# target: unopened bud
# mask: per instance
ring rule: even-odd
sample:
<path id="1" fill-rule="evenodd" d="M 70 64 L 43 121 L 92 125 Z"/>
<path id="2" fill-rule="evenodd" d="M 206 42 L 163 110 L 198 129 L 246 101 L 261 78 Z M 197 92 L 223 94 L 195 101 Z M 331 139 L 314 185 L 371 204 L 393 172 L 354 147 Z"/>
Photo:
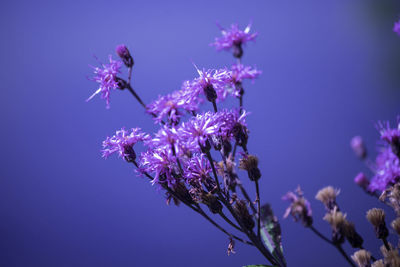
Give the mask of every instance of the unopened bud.
<path id="1" fill-rule="evenodd" d="M 203 88 L 206 97 L 209 102 L 214 102 L 217 98 L 217 94 L 212 84 L 211 83 L 207 83 L 207 84 L 204 88 L 204 90 Z"/>
<path id="2" fill-rule="evenodd" d="M 130 68 L 134 65 L 134 62 L 133 58 L 130 53 L 128 49 L 125 45 L 118 45 L 116 48 L 116 52 L 118 55 L 122 60 L 127 67 Z"/>
<path id="3" fill-rule="evenodd" d="M 124 89 L 128 88 L 128 84 L 124 79 L 117 77 L 115 79 L 117 83 L 117 88 L 121 90 L 125 90 Z"/>
<path id="4" fill-rule="evenodd" d="M 222 211 L 223 207 L 222 205 L 214 195 L 210 193 L 207 194 L 202 196 L 202 202 L 207 205 L 211 212 L 215 214 L 219 213 Z"/>
<path id="5" fill-rule="evenodd" d="M 370 183 L 370 182 L 364 173 L 360 172 L 362 173 L 360 173 L 354 178 L 354 182 L 362 188 L 362 189 L 367 190 Z"/>
<path id="6" fill-rule="evenodd" d="M 243 51 L 242 44 L 240 43 L 235 43 L 233 46 L 233 56 L 236 58 L 241 58 L 243 55 Z"/>

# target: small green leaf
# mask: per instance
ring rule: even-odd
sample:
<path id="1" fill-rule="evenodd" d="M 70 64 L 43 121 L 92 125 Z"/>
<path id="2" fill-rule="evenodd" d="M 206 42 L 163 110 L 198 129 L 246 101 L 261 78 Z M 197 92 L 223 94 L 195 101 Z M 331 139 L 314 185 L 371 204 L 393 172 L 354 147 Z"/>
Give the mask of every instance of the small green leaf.
<path id="1" fill-rule="evenodd" d="M 266 204 L 261 207 L 261 228 L 260 230 L 263 241 L 267 248 L 275 258 L 279 259 L 280 263 L 285 261 L 283 254 L 283 250 L 281 242 L 281 230 L 280 225 L 269 204 Z"/>

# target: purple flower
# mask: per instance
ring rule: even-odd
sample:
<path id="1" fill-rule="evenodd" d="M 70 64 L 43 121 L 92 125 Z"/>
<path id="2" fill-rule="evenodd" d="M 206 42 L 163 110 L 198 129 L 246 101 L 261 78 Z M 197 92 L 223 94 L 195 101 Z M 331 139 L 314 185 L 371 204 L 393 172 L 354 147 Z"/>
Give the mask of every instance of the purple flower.
<path id="1" fill-rule="evenodd" d="M 199 77 L 193 80 L 189 85 L 188 89 L 190 93 L 187 97 L 195 99 L 203 92 L 207 100 L 211 102 L 216 100 L 220 100 L 220 101 L 225 99 L 228 93 L 227 88 L 230 84 L 231 77 L 230 76 L 230 72 L 226 69 L 212 70 L 214 69 L 208 70 L 200 70 L 195 66 L 196 69 L 199 75 Z"/>
<path id="2" fill-rule="evenodd" d="M 247 142 L 242 139 L 247 139 L 247 127 L 245 119 L 248 114 L 244 109 L 241 115 L 238 110 L 224 110 L 216 113 L 216 120 L 221 124 L 220 129 L 220 133 L 223 137 L 228 138 L 233 138 L 237 139 L 240 143 L 242 141 Z"/>
<path id="3" fill-rule="evenodd" d="M 147 105 L 146 111 L 151 114 L 156 114 L 156 117 L 154 119 L 156 123 L 161 123 L 166 116 L 170 122 L 174 124 L 178 123 L 181 116 L 178 110 L 182 104 L 179 99 L 180 95 L 179 91 L 177 91 L 165 96 L 159 96 L 157 100 L 153 101 L 151 104 Z"/>
<path id="4" fill-rule="evenodd" d="M 215 46 L 218 51 L 223 50 L 228 50 L 232 48 L 234 49 L 234 56 L 240 58 L 243 53 L 241 45 L 254 40 L 259 33 L 250 33 L 251 23 L 243 30 L 239 30 L 238 24 L 232 24 L 230 29 L 225 29 L 220 26 L 222 37 L 215 38 L 215 42 L 209 45 Z"/>
<path id="5" fill-rule="evenodd" d="M 368 189 L 370 192 L 374 192 L 378 190 L 383 191 L 389 186 L 399 181 L 400 175 L 400 168 L 399 159 L 392 151 L 391 147 L 383 147 L 381 151 L 376 158 L 375 175 L 371 180 Z"/>
<path id="6" fill-rule="evenodd" d="M 99 83 L 99 87 L 94 94 L 91 95 L 86 101 L 91 100 L 97 94 L 101 93 L 101 98 L 106 100 L 106 108 L 108 109 L 110 106 L 110 94 L 111 90 L 114 90 L 118 88 L 118 83 L 116 78 L 118 74 L 122 64 L 122 62 L 118 60 L 113 60 L 110 54 L 108 64 L 102 64 L 102 68 L 98 67 L 93 67 L 95 75 L 92 80 Z"/>
<path id="7" fill-rule="evenodd" d="M 365 190 L 367 190 L 369 185 L 370 185 L 370 182 L 364 173 L 360 172 L 354 179 L 354 182 L 358 185 Z"/>
<path id="8" fill-rule="evenodd" d="M 102 153 L 102 157 L 107 158 L 112 154 L 118 153 L 120 157 L 133 157 L 133 161 L 135 157 L 132 153 L 134 154 L 133 147 L 135 144 L 141 141 L 147 141 L 150 137 L 149 135 L 142 132 L 140 128 L 132 128 L 130 133 L 123 128 L 117 131 L 112 137 L 108 137 L 104 140 L 102 145 L 103 147 Z"/>
<path id="9" fill-rule="evenodd" d="M 258 77 L 262 72 L 256 69 L 249 66 L 245 66 L 242 64 L 236 64 L 232 65 L 230 74 L 231 76 L 231 83 L 234 89 L 232 93 L 237 97 L 239 97 L 244 93 L 242 85 L 243 80 L 246 79 L 250 79 L 254 81 L 254 79 Z"/>
<path id="10" fill-rule="evenodd" d="M 189 180 L 194 180 L 198 182 L 202 182 L 206 181 L 212 171 L 210 164 L 205 154 L 201 153 L 195 153 L 191 159 L 187 161 L 185 171 L 185 177 Z"/>
<path id="11" fill-rule="evenodd" d="M 387 122 L 378 122 L 378 123 L 377 127 L 380 133 L 381 137 L 381 139 L 385 141 L 390 144 L 396 144 L 400 142 L 400 123 L 398 120 L 398 124 L 397 128 L 392 128 L 391 129 L 390 124 L 387 120 Z"/>
<path id="12" fill-rule="evenodd" d="M 171 128 L 165 125 L 155 134 L 155 137 L 145 142 L 145 145 L 152 149 L 156 149 L 157 147 L 170 146 L 168 147 L 175 146 L 175 145 L 179 138 L 179 135 L 175 127 L 171 127 Z"/>
<path id="13" fill-rule="evenodd" d="M 155 149 L 151 149 L 141 154 L 141 166 L 140 171 L 143 172 L 152 173 L 155 175 L 153 181 L 152 179 L 152 184 L 161 184 L 166 183 L 171 188 L 175 186 L 178 182 L 176 167 L 176 158 L 172 154 L 170 146 L 166 146 L 162 147 L 159 147 Z"/>
<path id="14" fill-rule="evenodd" d="M 207 112 L 205 113 L 196 115 L 196 117 L 194 117 L 187 122 L 182 124 L 182 127 L 180 131 L 181 137 L 187 141 L 185 142 L 195 145 L 199 144 L 205 146 L 206 141 L 211 135 L 216 134 L 219 130 L 221 125 L 220 121 L 216 118 L 215 114 L 211 112 Z"/>
<path id="15" fill-rule="evenodd" d="M 125 65 L 129 68 L 130 68 L 134 65 L 134 61 L 128 49 L 125 45 L 121 44 L 116 47 L 116 52 L 118 56 L 122 59 Z"/>
<path id="16" fill-rule="evenodd" d="M 394 23 L 393 31 L 399 35 L 400 37 L 400 20 L 398 20 L 398 21 Z"/>
<path id="17" fill-rule="evenodd" d="M 286 210 L 283 218 L 287 218 L 291 214 L 295 221 L 301 221 L 305 227 L 311 226 L 313 221 L 312 216 L 312 212 L 310 203 L 304 198 L 303 193 L 301 190 L 300 185 L 296 190 L 296 192 L 289 192 L 281 198 L 284 200 L 286 200 L 290 202 L 289 206 Z"/>

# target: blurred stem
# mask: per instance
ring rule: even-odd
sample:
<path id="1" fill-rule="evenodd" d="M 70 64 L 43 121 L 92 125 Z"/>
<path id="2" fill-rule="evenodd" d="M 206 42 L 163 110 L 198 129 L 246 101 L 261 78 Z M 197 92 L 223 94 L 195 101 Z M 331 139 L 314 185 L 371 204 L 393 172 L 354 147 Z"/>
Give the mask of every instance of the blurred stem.
<path id="1" fill-rule="evenodd" d="M 326 237 L 320 232 L 312 225 L 308 227 L 319 237 L 326 242 L 330 244 L 336 248 L 351 266 L 356 267 L 356 266 L 343 249 L 341 245 L 342 244 L 336 244 L 331 241 L 331 240 Z"/>
<path id="2" fill-rule="evenodd" d="M 256 189 L 256 200 L 258 205 L 257 216 L 258 214 L 257 224 L 258 232 L 257 230 L 257 235 L 260 236 L 260 227 L 261 213 L 260 200 L 259 185 L 258 180 L 255 181 Z"/>

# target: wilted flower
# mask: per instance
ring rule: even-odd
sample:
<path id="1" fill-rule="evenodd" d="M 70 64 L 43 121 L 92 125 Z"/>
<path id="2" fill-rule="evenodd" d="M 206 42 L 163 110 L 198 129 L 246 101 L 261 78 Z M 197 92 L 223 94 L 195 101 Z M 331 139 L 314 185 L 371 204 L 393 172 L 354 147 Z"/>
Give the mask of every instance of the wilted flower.
<path id="1" fill-rule="evenodd" d="M 385 214 L 384 210 L 376 208 L 374 208 L 369 210 L 368 211 L 366 215 L 366 216 L 368 220 L 374 227 L 376 235 L 379 239 L 385 239 L 388 235 L 388 230 L 386 226 L 385 219 Z"/>
<path id="2" fill-rule="evenodd" d="M 302 191 L 301 190 L 300 185 L 296 190 L 296 192 L 289 192 L 281 198 L 284 200 L 288 200 L 290 202 L 290 206 L 286 209 L 286 211 L 283 218 L 287 218 L 289 215 L 293 215 L 292 216 L 296 222 L 300 220 L 305 227 L 311 226 L 313 221 L 312 214 L 311 206 L 309 202 L 305 199 Z"/>
<path id="3" fill-rule="evenodd" d="M 97 94 L 101 93 L 101 98 L 106 100 L 106 108 L 110 107 L 110 91 L 118 88 L 117 75 L 118 74 L 122 64 L 122 62 L 118 60 L 113 60 L 110 54 L 108 64 L 102 64 L 102 68 L 98 67 L 93 67 L 95 75 L 92 80 L 99 83 L 99 87 L 86 101 L 91 100 Z"/>
<path id="4" fill-rule="evenodd" d="M 371 266 L 371 253 L 363 249 L 356 251 L 351 257 L 353 260 L 358 266 L 359 267 L 367 267 Z"/>
<path id="5" fill-rule="evenodd" d="M 330 211 L 325 215 L 323 219 L 328 222 L 331 226 L 332 230 L 332 241 L 336 244 L 340 244 L 344 242 L 344 228 L 347 222 L 346 218 L 346 214 L 344 214 L 336 209 L 338 208 L 336 206 L 334 209 Z"/>
<path id="6" fill-rule="evenodd" d="M 332 210 L 336 207 L 338 207 L 336 202 L 336 198 L 340 191 L 339 189 L 336 189 L 331 186 L 328 186 L 318 191 L 317 194 L 315 198 L 320 201 L 324 204 L 327 210 Z"/>
<path id="7" fill-rule="evenodd" d="M 135 154 L 133 150 L 133 146 L 138 142 L 142 141 L 146 141 L 150 139 L 149 135 L 142 132 L 140 128 L 132 128 L 130 133 L 123 128 L 120 130 L 116 131 L 115 135 L 111 137 L 107 137 L 103 142 L 103 146 L 102 155 L 104 158 L 108 158 L 112 153 L 118 153 L 120 157 L 124 157 L 128 160 L 135 160 Z"/>

